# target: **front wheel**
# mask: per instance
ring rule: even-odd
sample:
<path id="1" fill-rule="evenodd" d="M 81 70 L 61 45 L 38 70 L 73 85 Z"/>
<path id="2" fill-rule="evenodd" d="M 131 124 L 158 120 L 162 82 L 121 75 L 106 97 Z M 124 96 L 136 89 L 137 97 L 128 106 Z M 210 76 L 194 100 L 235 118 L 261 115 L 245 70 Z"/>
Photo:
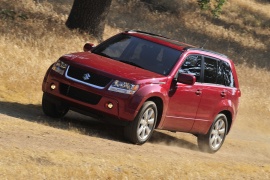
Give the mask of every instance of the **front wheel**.
<path id="1" fill-rule="evenodd" d="M 64 105 L 62 104 L 64 103 L 58 103 L 52 102 L 48 95 L 44 93 L 43 95 L 42 102 L 42 107 L 44 114 L 53 118 L 60 118 L 64 116 L 68 111 L 69 110 L 68 106 Z"/>
<path id="2" fill-rule="evenodd" d="M 204 152 L 213 153 L 217 152 L 221 147 L 225 140 L 225 139 L 227 132 L 228 127 L 227 118 L 224 114 L 218 114 L 215 119 L 211 127 L 206 135 L 198 135 L 198 138 L 197 138 L 199 149 Z"/>
<path id="3" fill-rule="evenodd" d="M 141 109 L 134 120 L 126 127 L 125 126 L 124 132 L 126 139 L 135 144 L 142 144 L 146 142 L 151 136 L 154 130 L 157 119 L 157 113 L 158 115 L 157 107 L 155 103 L 151 101 L 148 101 L 144 103 Z"/>

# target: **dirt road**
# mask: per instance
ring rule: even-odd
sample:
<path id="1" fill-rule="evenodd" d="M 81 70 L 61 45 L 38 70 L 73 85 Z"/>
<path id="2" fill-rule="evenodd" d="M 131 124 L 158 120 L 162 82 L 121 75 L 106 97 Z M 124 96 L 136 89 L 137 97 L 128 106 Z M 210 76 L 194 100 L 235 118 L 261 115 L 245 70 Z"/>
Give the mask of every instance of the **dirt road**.
<path id="1" fill-rule="evenodd" d="M 123 139 L 122 128 L 102 123 L 85 116 L 74 113 L 68 113 L 66 117 L 60 120 L 52 119 L 44 116 L 40 106 L 5 102 L 0 102 L 0 179 L 104 179 L 270 179 L 270 137 L 266 134 L 251 132 L 241 127 L 237 122 L 228 136 L 221 150 L 215 154 L 208 154 L 199 152 L 197 147 L 196 138 L 191 135 L 183 133 L 173 133 L 165 131 L 156 131 L 149 142 L 141 146 L 130 144 Z M 241 113 L 238 118 L 241 119 Z"/>

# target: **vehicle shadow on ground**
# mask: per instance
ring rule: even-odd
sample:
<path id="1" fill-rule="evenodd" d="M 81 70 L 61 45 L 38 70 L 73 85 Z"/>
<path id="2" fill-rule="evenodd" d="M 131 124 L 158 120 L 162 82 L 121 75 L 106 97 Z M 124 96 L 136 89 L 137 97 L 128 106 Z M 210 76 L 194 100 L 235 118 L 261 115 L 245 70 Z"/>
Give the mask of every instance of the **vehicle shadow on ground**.
<path id="1" fill-rule="evenodd" d="M 70 111 L 64 118 L 58 119 L 48 117 L 44 115 L 42 110 L 41 105 L 26 104 L 22 104 L 13 102 L 0 102 L 0 113 L 16 118 L 27 121 L 31 122 L 35 122 L 41 124 L 55 128 L 74 131 L 86 135 L 93 136 L 115 141 L 128 143 L 124 138 L 123 127 L 103 122 L 90 117 L 86 116 Z M 197 146 L 192 143 L 166 134 L 158 131 L 155 131 L 150 139 L 150 143 L 157 144 L 162 144 L 171 145 L 194 150 L 197 150 Z"/>
<path id="2" fill-rule="evenodd" d="M 174 146 L 188 149 L 196 151 L 198 151 L 198 146 L 195 144 L 191 142 L 187 141 L 183 139 L 180 139 L 176 137 L 163 133 L 159 131 L 154 131 L 154 132 L 149 142 L 155 144 L 162 144 L 170 146 Z"/>

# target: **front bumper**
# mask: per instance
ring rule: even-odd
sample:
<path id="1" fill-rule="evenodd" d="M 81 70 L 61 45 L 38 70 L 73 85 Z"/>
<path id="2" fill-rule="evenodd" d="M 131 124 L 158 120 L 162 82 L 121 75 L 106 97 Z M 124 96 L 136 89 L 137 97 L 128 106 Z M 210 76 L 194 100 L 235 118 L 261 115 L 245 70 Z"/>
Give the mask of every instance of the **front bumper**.
<path id="1" fill-rule="evenodd" d="M 109 92 L 106 87 L 103 89 L 97 89 L 68 79 L 61 75 L 49 70 L 44 79 L 42 87 L 43 92 L 52 97 L 52 99 L 56 99 L 59 101 L 67 103 L 73 110 L 78 111 L 90 112 L 90 113 L 98 116 L 102 116 L 113 119 L 117 119 L 123 121 L 131 121 L 135 118 L 139 104 L 129 103 L 132 102 L 138 102 L 136 101 L 132 101 L 131 95 L 127 95 L 113 92 Z M 107 105 L 110 104 L 110 106 Z"/>

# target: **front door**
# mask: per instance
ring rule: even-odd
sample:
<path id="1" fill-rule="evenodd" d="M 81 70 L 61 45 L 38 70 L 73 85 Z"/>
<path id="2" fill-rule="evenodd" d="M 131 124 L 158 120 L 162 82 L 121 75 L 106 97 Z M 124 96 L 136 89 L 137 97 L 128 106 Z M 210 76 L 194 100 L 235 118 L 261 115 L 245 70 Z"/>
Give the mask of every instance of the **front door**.
<path id="1" fill-rule="evenodd" d="M 179 68 L 179 73 L 182 73 L 194 75 L 196 78 L 196 83 L 193 85 L 188 85 L 176 82 L 176 85 L 173 85 L 171 90 L 169 93 L 170 98 L 166 115 L 165 120 L 163 124 L 163 128 L 168 130 L 177 131 L 183 131 L 187 132 L 190 131 L 193 125 L 196 114 L 201 97 L 202 92 L 201 75 L 201 64 L 202 60 L 201 56 L 197 55 L 189 55 L 180 69 Z"/>

